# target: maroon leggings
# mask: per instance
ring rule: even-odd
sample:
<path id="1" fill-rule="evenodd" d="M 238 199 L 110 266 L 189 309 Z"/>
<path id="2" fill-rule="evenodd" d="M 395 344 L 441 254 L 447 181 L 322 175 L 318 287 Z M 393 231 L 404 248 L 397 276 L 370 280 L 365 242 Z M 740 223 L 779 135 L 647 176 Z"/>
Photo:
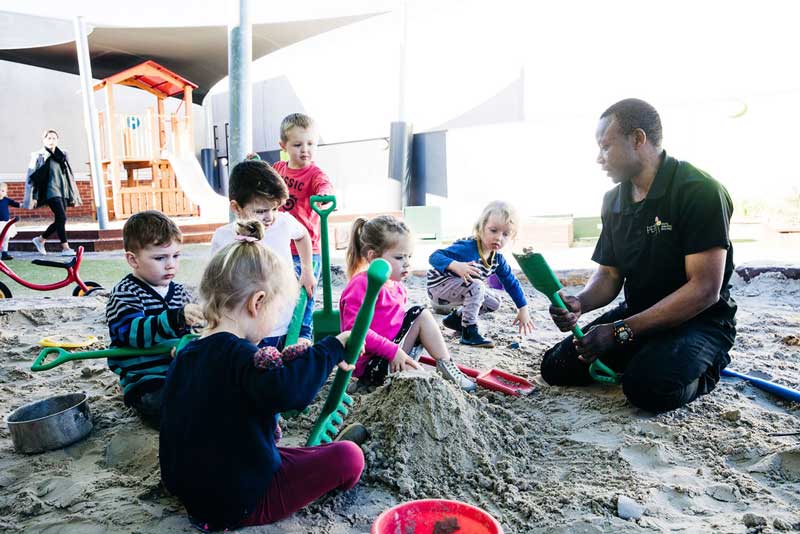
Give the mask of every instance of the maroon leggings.
<path id="1" fill-rule="evenodd" d="M 313 447 L 293 448 L 278 448 L 281 459 L 281 466 L 274 476 L 270 486 L 252 514 L 243 521 L 242 526 L 251 526 L 272 523 L 287 517 L 327 493 L 335 489 L 348 490 L 356 485 L 364 468 L 364 458 L 361 450 L 355 443 L 343 441 Z"/>

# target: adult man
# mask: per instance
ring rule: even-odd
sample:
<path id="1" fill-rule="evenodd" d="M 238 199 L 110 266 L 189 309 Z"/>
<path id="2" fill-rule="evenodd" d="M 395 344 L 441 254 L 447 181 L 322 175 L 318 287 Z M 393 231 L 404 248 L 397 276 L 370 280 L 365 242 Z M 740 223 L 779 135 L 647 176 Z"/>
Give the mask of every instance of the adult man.
<path id="1" fill-rule="evenodd" d="M 690 164 L 670 157 L 661 147 L 661 121 L 656 109 L 639 99 L 625 99 L 613 105 L 601 115 L 596 133 L 599 150 L 597 161 L 617 185 L 605 195 L 602 208 L 602 231 L 592 258 L 600 266 L 577 297 L 563 297 L 568 310 L 550 307 L 551 317 L 563 332 L 573 328 L 581 314 L 608 305 L 625 286 L 625 301 L 584 327 L 585 337 L 579 340 L 568 338 L 546 352 L 541 367 L 542 376 L 550 385 L 589 385 L 588 363 L 599 357 L 615 371 L 623 372 L 622 391 L 633 405 L 655 413 L 673 410 L 713 390 L 729 360 L 728 351 L 734 342 L 736 306 L 727 289 L 733 268 L 732 247 L 727 233 L 733 205 L 725 187 Z"/>

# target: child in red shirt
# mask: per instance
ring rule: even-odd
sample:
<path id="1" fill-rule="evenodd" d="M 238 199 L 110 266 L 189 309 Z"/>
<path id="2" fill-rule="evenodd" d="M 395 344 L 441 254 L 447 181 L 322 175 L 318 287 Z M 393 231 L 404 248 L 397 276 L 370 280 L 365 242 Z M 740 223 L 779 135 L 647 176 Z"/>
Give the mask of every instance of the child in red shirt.
<path id="1" fill-rule="evenodd" d="M 334 188 L 327 176 L 313 161 L 314 152 L 317 146 L 318 138 L 313 119 L 301 113 L 293 113 L 284 118 L 281 125 L 280 147 L 288 154 L 289 161 L 274 162 L 273 167 L 283 178 L 289 190 L 289 198 L 280 209 L 290 213 L 308 230 L 312 245 L 312 260 L 315 279 L 319 283 L 321 261 L 320 248 L 320 217 L 311 207 L 309 198 L 314 195 L 334 195 Z M 312 295 L 307 304 L 299 337 L 311 338 L 312 318 L 314 299 Z M 293 243 L 292 254 L 296 271 L 299 275 L 301 267 L 300 258 Z"/>

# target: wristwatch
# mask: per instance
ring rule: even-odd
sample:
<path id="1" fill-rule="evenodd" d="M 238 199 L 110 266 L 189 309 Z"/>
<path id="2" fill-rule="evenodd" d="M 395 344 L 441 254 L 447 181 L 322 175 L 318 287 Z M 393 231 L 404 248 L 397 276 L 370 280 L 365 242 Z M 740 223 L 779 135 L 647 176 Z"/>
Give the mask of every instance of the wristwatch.
<path id="1" fill-rule="evenodd" d="M 624 320 L 619 320 L 614 322 L 612 326 L 615 340 L 618 345 L 627 345 L 632 343 L 634 338 L 633 333 L 630 327 L 626 324 Z"/>

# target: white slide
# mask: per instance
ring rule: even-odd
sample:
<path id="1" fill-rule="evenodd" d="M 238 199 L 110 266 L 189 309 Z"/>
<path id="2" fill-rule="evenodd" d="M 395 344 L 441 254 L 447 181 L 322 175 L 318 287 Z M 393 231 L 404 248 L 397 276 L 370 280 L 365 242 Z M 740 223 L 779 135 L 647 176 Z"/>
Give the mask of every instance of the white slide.
<path id="1" fill-rule="evenodd" d="M 171 155 L 167 158 L 175 173 L 177 180 L 185 194 L 192 202 L 200 207 L 202 217 L 218 221 L 229 221 L 229 203 L 228 198 L 217 193 L 208 182 L 198 161 L 193 155 L 187 156 L 180 156 Z"/>

